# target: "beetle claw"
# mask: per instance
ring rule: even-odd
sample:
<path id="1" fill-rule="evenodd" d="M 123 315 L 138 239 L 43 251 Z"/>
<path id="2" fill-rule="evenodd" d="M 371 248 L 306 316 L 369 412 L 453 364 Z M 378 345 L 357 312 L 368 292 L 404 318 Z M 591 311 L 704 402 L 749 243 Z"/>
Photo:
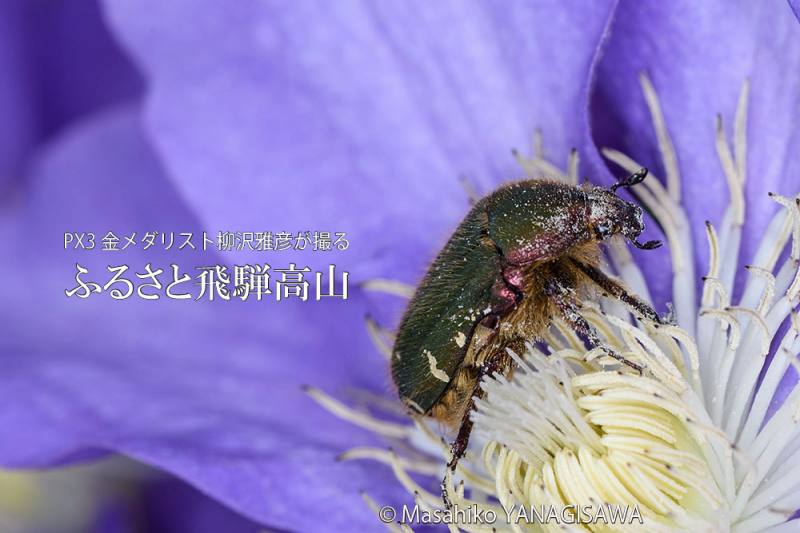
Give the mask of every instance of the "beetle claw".
<path id="1" fill-rule="evenodd" d="M 637 239 L 631 239 L 632 244 L 640 249 L 650 250 L 658 248 L 662 245 L 662 242 L 658 240 L 651 240 L 644 243 L 640 243 Z"/>
<path id="2" fill-rule="evenodd" d="M 452 509 L 453 505 L 451 500 L 449 496 L 448 483 L 449 479 L 449 466 L 440 484 L 442 500 L 444 504 L 446 509 Z"/>
<path id="3" fill-rule="evenodd" d="M 619 187 L 627 188 L 631 187 L 640 183 L 645 179 L 648 173 L 647 169 L 643 167 L 641 169 L 627 177 L 619 181 L 610 187 L 610 190 L 613 194 Z"/>

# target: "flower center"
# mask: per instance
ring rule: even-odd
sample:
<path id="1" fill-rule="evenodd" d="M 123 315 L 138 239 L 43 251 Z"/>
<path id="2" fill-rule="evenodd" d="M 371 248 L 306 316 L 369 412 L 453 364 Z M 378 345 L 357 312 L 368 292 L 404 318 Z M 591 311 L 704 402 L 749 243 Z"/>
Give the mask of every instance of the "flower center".
<path id="1" fill-rule="evenodd" d="M 724 502 L 701 450 L 700 441 L 708 431 L 692 418 L 680 392 L 655 379 L 625 372 L 606 371 L 598 367 L 587 371 L 568 359 L 575 354 L 569 348 L 547 356 L 531 346 L 523 359 L 517 358 L 518 369 L 510 382 L 500 376 L 485 382 L 486 400 L 479 403 L 475 419 L 477 431 L 489 441 L 483 452 L 490 478 L 494 478 L 497 496 L 504 509 L 579 506 L 635 509 L 651 530 L 705 526 L 725 515 Z M 649 367 L 661 364 L 649 354 L 643 357 Z"/>

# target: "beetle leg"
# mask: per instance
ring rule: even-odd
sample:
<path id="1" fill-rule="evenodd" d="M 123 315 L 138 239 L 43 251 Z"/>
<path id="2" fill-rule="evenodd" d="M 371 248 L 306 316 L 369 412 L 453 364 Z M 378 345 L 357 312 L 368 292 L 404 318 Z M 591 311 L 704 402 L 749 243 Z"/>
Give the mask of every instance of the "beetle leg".
<path id="1" fill-rule="evenodd" d="M 456 439 L 452 442 L 450 459 L 446 467 L 455 472 L 459 460 L 463 457 L 466 451 L 473 426 L 473 422 L 470 416 L 475 407 L 475 399 L 483 397 L 484 392 L 480 385 L 483 378 L 502 370 L 508 366 L 509 358 L 504 349 L 493 352 L 479 368 L 474 387 L 467 404 Z M 444 478 L 441 485 L 443 501 L 448 509 L 452 507 Z"/>
<path id="2" fill-rule="evenodd" d="M 486 375 L 491 375 L 506 368 L 509 364 L 509 358 L 504 348 L 492 351 L 479 367 L 474 386 L 467 403 L 456 438 L 451 445 L 451 453 L 447 466 L 453 473 L 459 461 L 465 453 L 468 446 L 473 424 L 470 416 L 475 407 L 475 398 L 483 398 L 483 390 L 480 386 L 481 382 Z M 514 268 L 503 267 L 500 282 L 495 285 L 492 290 L 493 295 L 496 300 L 494 308 L 474 325 L 481 323 L 491 323 L 491 327 L 496 327 L 498 320 L 523 299 L 523 292 L 519 285 L 521 277 L 521 272 Z M 442 498 L 447 509 L 452 508 L 452 504 L 449 498 L 445 477 L 441 482 Z M 470 340 L 474 333 L 474 326 L 470 336 Z"/>
<path id="3" fill-rule="evenodd" d="M 580 315 L 578 306 L 573 302 L 574 291 L 564 285 L 553 276 L 546 284 L 544 289 L 546 294 L 559 310 L 563 318 L 575 332 L 586 338 L 592 347 L 600 347 L 610 356 L 638 371 L 641 375 L 644 371 L 642 366 L 627 359 L 606 345 L 601 339 L 597 331 L 584 317 Z"/>
<path id="4" fill-rule="evenodd" d="M 658 324 L 664 324 L 664 322 L 653 308 L 638 297 L 628 292 L 624 286 L 611 278 L 599 269 L 571 258 L 571 262 L 607 293 L 623 302 L 628 308 L 646 318 Z"/>
<path id="5" fill-rule="evenodd" d="M 492 354 L 479 368 L 475 384 L 464 414 L 462 420 L 456 440 L 452 444 L 450 461 L 448 462 L 448 466 L 451 470 L 455 470 L 459 459 L 463 456 L 466 450 L 473 425 L 470 415 L 475 405 L 474 398 L 482 398 L 483 394 L 480 384 L 484 376 L 491 375 L 500 370 L 507 365 L 508 356 L 501 350 Z"/>

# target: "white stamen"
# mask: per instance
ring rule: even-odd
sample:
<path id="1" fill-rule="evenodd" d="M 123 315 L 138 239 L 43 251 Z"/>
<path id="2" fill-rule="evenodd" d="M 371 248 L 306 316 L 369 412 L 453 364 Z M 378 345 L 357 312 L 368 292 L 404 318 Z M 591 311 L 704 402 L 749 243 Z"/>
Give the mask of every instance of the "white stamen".
<path id="1" fill-rule="evenodd" d="M 349 407 L 318 389 L 314 387 L 306 387 L 305 389 L 307 394 L 325 409 L 339 417 L 363 428 L 388 438 L 403 438 L 407 437 L 413 428 L 406 425 L 398 424 L 379 420 L 369 414 L 357 411 Z"/>
<path id="2" fill-rule="evenodd" d="M 733 211 L 734 223 L 739 226 L 743 225 L 745 215 L 744 210 L 744 196 L 741 184 L 742 180 L 737 171 L 737 167 L 732 155 L 725 137 L 721 115 L 718 115 L 716 122 L 716 146 L 718 154 L 723 170 L 728 181 L 729 189 L 732 193 L 731 204 L 731 208 Z"/>
<path id="3" fill-rule="evenodd" d="M 394 338 L 388 331 L 380 327 L 369 315 L 365 320 L 369 337 L 376 349 L 388 360 L 390 359 L 392 350 L 391 345 L 387 343 L 386 336 Z"/>
<path id="4" fill-rule="evenodd" d="M 746 143 L 747 121 L 747 107 L 749 100 L 749 89 L 750 87 L 749 80 L 745 80 L 740 92 L 735 119 L 734 138 L 734 151 L 738 175 L 743 183 L 746 174 Z"/>
<path id="5" fill-rule="evenodd" d="M 675 203 L 679 203 L 681 198 L 681 184 L 677 158 L 673 145 L 667 131 L 666 125 L 661 108 L 659 100 L 651 81 L 645 73 L 640 73 L 640 83 L 653 121 L 654 129 L 656 133 L 664 167 L 666 169 L 667 187 L 671 198 Z"/>
<path id="6" fill-rule="evenodd" d="M 380 521 L 384 521 L 380 513 L 380 507 L 366 492 L 362 492 L 362 497 L 367 505 L 373 512 Z M 413 531 L 408 525 L 404 524 L 399 525 L 393 522 L 384 523 L 388 530 L 395 533 L 413 533 Z"/>
<path id="7" fill-rule="evenodd" d="M 361 287 L 366 290 L 384 293 L 409 299 L 413 297 L 415 291 L 415 287 L 399 281 L 379 278 L 375 278 L 361 282 Z"/>
<path id="8" fill-rule="evenodd" d="M 579 180 L 578 172 L 579 166 L 579 155 L 577 150 L 573 149 L 570 153 L 567 165 L 567 176 L 572 184 L 577 184 Z"/>
<path id="9" fill-rule="evenodd" d="M 402 469 L 407 471 L 434 476 L 438 476 L 441 470 L 441 466 L 438 463 L 431 460 L 411 460 L 399 457 L 390 451 L 377 448 L 363 447 L 359 447 L 350 449 L 339 456 L 339 460 L 371 459 L 391 466 L 393 462 L 397 461 Z"/>
<path id="10" fill-rule="evenodd" d="M 467 197 L 470 204 L 473 205 L 479 200 L 481 195 L 478 192 L 472 179 L 466 175 L 462 174 L 459 177 L 459 181 Z"/>

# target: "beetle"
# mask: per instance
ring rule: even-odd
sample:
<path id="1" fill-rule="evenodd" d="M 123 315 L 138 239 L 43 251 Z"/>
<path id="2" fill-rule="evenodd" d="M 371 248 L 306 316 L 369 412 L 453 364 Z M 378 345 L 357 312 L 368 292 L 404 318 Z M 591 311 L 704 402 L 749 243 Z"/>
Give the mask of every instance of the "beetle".
<path id="1" fill-rule="evenodd" d="M 601 241 L 620 234 L 640 249 L 652 249 L 661 245 L 660 241 L 638 242 L 644 227 L 641 208 L 615 195 L 618 187 L 630 187 L 644 180 L 648 171 L 643 168 L 608 188 L 570 185 L 564 182 L 536 179 L 507 184 L 475 203 L 429 268 L 410 301 L 399 326 L 391 356 L 391 374 L 402 402 L 417 415 L 428 415 L 459 431 L 453 442 L 448 467 L 453 470 L 465 452 L 472 427 L 470 413 L 481 394 L 480 383 L 484 375 L 509 372 L 513 362 L 505 349 L 521 352 L 526 341 L 537 340 L 546 329 L 556 314 L 592 346 L 601 348 L 609 355 L 641 372 L 642 368 L 603 344 L 596 330 L 579 313 L 581 297 L 592 283 L 620 300 L 639 316 L 660 324 L 659 316 L 650 306 L 600 270 Z"/>

